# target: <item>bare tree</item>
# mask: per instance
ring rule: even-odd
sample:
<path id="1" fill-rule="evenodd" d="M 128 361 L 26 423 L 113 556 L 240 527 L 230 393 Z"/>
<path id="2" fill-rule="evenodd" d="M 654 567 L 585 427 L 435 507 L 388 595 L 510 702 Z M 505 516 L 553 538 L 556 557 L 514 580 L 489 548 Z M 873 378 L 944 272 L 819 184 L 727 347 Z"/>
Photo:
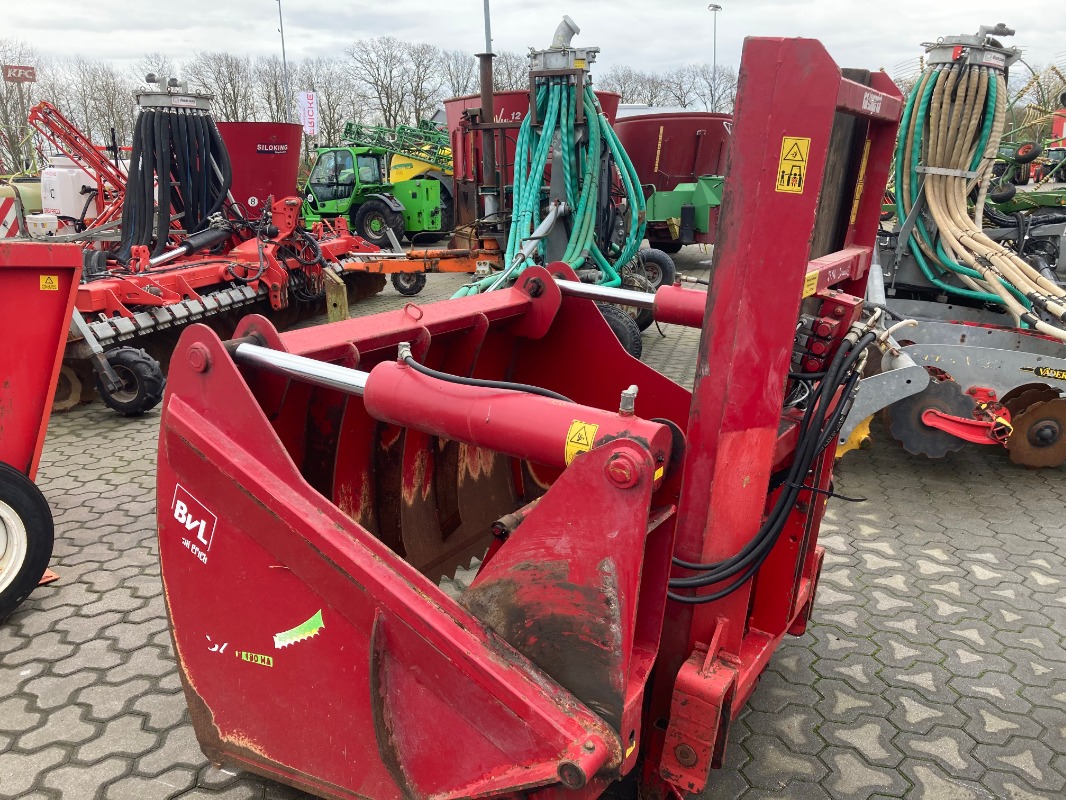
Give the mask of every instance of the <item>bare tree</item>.
<path id="1" fill-rule="evenodd" d="M 694 94 L 705 110 L 720 113 L 731 113 L 736 100 L 737 86 L 737 73 L 733 68 L 720 66 L 716 68 L 704 63 L 696 66 L 694 74 L 695 78 Z"/>
<path id="2" fill-rule="evenodd" d="M 455 97 L 471 94 L 479 90 L 479 72 L 477 58 L 466 51 L 458 50 L 448 50 L 441 53 L 441 62 L 443 77 L 443 89 L 448 97 Z"/>
<path id="3" fill-rule="evenodd" d="M 180 77 L 178 73 L 178 64 L 165 54 L 158 52 L 151 52 L 146 54 L 130 68 L 130 78 L 137 83 L 143 83 L 148 75 L 153 74 L 160 80 Z"/>
<path id="4" fill-rule="evenodd" d="M 411 122 L 416 123 L 430 116 L 440 100 L 444 81 L 442 65 L 443 55 L 439 49 L 432 45 L 421 43 L 414 43 L 406 45 L 406 55 L 407 61 L 404 71 L 403 80 L 408 92 L 408 118 Z"/>
<path id="5" fill-rule="evenodd" d="M 354 78 L 365 90 L 383 125 L 393 127 L 404 121 L 406 109 L 406 89 L 404 79 L 407 69 L 407 48 L 404 42 L 392 36 L 382 36 L 358 41 L 345 50 L 352 64 Z"/>
<path id="6" fill-rule="evenodd" d="M 317 141 L 330 145 L 339 144 L 346 120 L 363 121 L 367 114 L 367 99 L 358 93 L 358 83 L 352 80 L 348 67 L 338 59 L 323 57 L 302 61 L 296 68 L 294 91 L 315 92 L 317 96 L 319 132 L 316 137 Z"/>
<path id="7" fill-rule="evenodd" d="M 504 51 L 495 57 L 493 65 L 493 87 L 495 91 L 519 90 L 529 88 L 529 61 L 526 56 L 512 51 Z"/>
<path id="8" fill-rule="evenodd" d="M 664 74 L 661 79 L 662 88 L 667 101 L 670 105 L 682 108 L 687 108 L 698 102 L 696 87 L 698 79 L 698 67 L 691 65 L 686 65 L 674 69 Z"/>
<path id="9" fill-rule="evenodd" d="M 246 121 L 254 119 L 256 103 L 253 72 L 251 59 L 222 52 L 199 52 L 187 63 L 184 71 L 191 87 L 214 95 L 213 109 L 218 119 L 225 121 Z"/>
<path id="10" fill-rule="evenodd" d="M 653 106 L 665 104 L 668 97 L 666 83 L 663 77 L 655 73 L 643 72 L 632 68 L 627 65 L 614 65 L 598 79 L 599 88 L 620 94 L 622 103 L 637 103 Z"/>
<path id="11" fill-rule="evenodd" d="M 257 103 L 257 118 L 264 121 L 277 122 L 289 121 L 292 99 L 288 96 L 282 60 L 276 55 L 256 58 L 253 64 L 253 71 L 255 78 L 255 91 Z"/>

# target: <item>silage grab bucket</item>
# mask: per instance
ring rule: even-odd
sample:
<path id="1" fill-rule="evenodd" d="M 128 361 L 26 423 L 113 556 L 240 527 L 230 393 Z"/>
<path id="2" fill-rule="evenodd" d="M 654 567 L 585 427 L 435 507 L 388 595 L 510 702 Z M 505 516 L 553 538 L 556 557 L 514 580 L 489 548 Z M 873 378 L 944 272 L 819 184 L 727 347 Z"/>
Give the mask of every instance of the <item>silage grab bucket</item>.
<path id="1" fill-rule="evenodd" d="M 801 301 L 859 308 L 901 103 L 889 80 L 874 74 L 867 89 L 845 79 L 817 41 L 756 39 L 746 43 L 733 149 L 713 273 L 691 392 L 625 353 L 593 301 L 561 292 L 558 280 L 576 278 L 564 264 L 528 268 L 509 289 L 279 334 L 261 317 L 246 318 L 228 343 L 201 325 L 187 328 L 172 359 L 160 434 L 158 504 L 162 576 L 177 658 L 197 738 L 210 759 L 255 771 L 322 796 L 353 798 L 459 798 L 530 793 L 590 799 L 641 763 L 641 783 L 665 791 L 700 792 L 721 757 L 727 731 L 782 637 L 804 631 L 822 559 L 816 538 L 825 503 L 811 493 L 789 513 L 792 534 L 781 538 L 759 575 L 721 601 L 695 606 L 667 600 L 672 556 L 699 562 L 727 557 L 756 535 L 771 497 L 770 476 L 792 460 L 798 422 L 781 411 Z M 812 233 L 837 117 L 853 119 L 841 150 L 862 158 L 863 168 L 834 170 L 838 203 L 827 226 L 840 236 L 812 261 Z M 780 166 L 783 136 L 806 138 L 804 190 L 777 191 L 763 180 Z M 437 584 L 478 557 L 477 577 L 455 600 Z M 552 396 L 427 376 L 425 368 L 455 376 L 540 387 Z M 832 474 L 831 446 L 818 459 L 811 478 L 824 491 Z M 878 100 L 878 111 L 864 110 L 863 92 Z"/>

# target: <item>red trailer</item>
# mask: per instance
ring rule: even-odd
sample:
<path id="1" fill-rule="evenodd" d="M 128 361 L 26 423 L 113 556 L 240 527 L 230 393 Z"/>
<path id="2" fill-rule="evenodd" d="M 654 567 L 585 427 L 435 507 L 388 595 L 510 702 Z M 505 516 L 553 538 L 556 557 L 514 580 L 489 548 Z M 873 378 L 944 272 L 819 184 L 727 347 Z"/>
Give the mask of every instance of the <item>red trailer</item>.
<path id="1" fill-rule="evenodd" d="M 803 633 L 813 606 L 823 552 L 817 537 L 832 479 L 835 432 L 861 374 L 863 353 L 877 335 L 860 316 L 902 99 L 886 75 L 874 72 L 866 85 L 845 78 L 817 41 L 749 38 L 745 43 L 731 171 L 708 292 L 666 287 L 654 296 L 578 283 L 564 263 L 526 269 L 514 287 L 279 335 L 263 318 L 247 318 L 229 343 L 199 324 L 186 329 L 174 357 L 160 430 L 157 508 L 162 578 L 180 674 L 198 740 L 212 762 L 234 764 L 326 797 L 381 800 L 503 797 L 590 800 L 611 787 L 661 798 L 701 793 L 721 764 L 730 728 L 784 636 Z M 701 326 L 695 384 L 689 391 L 626 354 L 591 298 L 612 295 Z M 437 584 L 475 555 L 483 556 L 475 579 L 456 599 Z M 803 157 L 787 182 L 775 180 L 793 144 Z M 827 191 L 848 199 L 816 221 L 819 198 Z M 840 148 L 829 149 L 841 116 L 855 117 Z M 821 365 L 807 377 L 795 374 L 808 355 Z M 806 396 L 807 412 L 785 398 Z"/>
<path id="2" fill-rule="evenodd" d="M 732 126 L 732 115 L 706 112 L 681 112 L 677 113 L 656 113 L 626 116 L 613 123 L 614 130 L 634 165 L 642 183 L 653 186 L 656 191 L 662 192 L 674 190 L 679 183 L 696 181 L 700 176 L 725 175 L 725 159 Z"/>
<path id="3" fill-rule="evenodd" d="M 69 327 L 82 264 L 82 249 L 76 245 L 0 241 L 0 327 L 4 344 L 0 351 L 0 540 L 0 622 L 27 597 L 46 571 L 53 544 L 53 523 L 47 502 L 33 482 L 39 463 Z"/>
<path id="4" fill-rule="evenodd" d="M 280 198 L 299 196 L 297 181 L 301 154 L 302 126 L 293 123 L 255 122 L 218 122 L 217 127 L 227 149 L 232 166 L 233 178 L 230 191 L 236 201 L 241 204 L 249 216 L 259 214 L 269 197 Z"/>

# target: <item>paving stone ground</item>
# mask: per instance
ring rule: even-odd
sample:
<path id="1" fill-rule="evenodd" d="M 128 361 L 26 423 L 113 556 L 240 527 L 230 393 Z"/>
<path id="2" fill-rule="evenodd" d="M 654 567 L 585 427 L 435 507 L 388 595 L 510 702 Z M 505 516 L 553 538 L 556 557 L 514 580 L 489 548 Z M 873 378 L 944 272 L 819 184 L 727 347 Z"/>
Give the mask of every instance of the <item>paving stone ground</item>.
<path id="1" fill-rule="evenodd" d="M 909 456 L 881 434 L 872 449 L 848 455 L 838 469 L 839 492 L 868 499 L 861 504 L 831 500 L 821 542 L 828 548 L 814 623 L 807 634 L 784 643 L 733 728 L 724 768 L 716 773 L 707 798 L 927 798 L 934 800 L 1066 797 L 1066 534 L 1062 522 L 1066 488 L 1062 471 L 1028 471 L 1011 466 L 1004 453 L 972 446 L 938 463 Z M 53 417 L 38 480 L 55 513 L 57 537 L 53 566 L 62 580 L 40 590 L 0 628 L 0 797 L 158 799 L 167 798 L 293 798 L 299 793 L 254 776 L 222 772 L 208 765 L 194 738 L 179 685 L 162 601 L 154 526 L 155 458 L 158 412 L 137 420 L 124 420 L 96 403 Z M 645 360 L 682 383 L 690 384 L 697 333 L 670 326 L 661 338 L 653 327 L 644 336 Z M 352 309 L 360 314 L 398 307 L 406 301 L 390 288 Z M 461 281 L 455 277 L 433 276 L 422 299 L 446 298 Z M 704 254 L 690 247 L 677 258 L 684 270 L 698 274 Z"/>

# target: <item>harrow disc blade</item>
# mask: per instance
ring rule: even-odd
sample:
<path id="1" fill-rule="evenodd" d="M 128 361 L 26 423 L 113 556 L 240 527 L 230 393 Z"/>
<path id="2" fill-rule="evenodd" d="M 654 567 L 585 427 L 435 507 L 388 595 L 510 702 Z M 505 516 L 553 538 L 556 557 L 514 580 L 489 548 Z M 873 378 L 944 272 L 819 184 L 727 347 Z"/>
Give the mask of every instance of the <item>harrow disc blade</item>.
<path id="1" fill-rule="evenodd" d="M 1057 467 L 1066 462 L 1066 398 L 1058 398 L 1030 406 L 1027 410 L 1012 420 L 1013 431 L 1006 444 L 1012 462 L 1033 468 Z"/>
<path id="2" fill-rule="evenodd" d="M 941 458 L 964 447 L 966 442 L 946 432 L 926 425 L 922 420 L 923 413 L 930 408 L 955 416 L 970 418 L 975 406 L 973 399 L 965 394 L 957 383 L 951 379 L 931 383 L 921 392 L 894 403 L 886 410 L 890 435 L 910 453 L 931 458 Z"/>

